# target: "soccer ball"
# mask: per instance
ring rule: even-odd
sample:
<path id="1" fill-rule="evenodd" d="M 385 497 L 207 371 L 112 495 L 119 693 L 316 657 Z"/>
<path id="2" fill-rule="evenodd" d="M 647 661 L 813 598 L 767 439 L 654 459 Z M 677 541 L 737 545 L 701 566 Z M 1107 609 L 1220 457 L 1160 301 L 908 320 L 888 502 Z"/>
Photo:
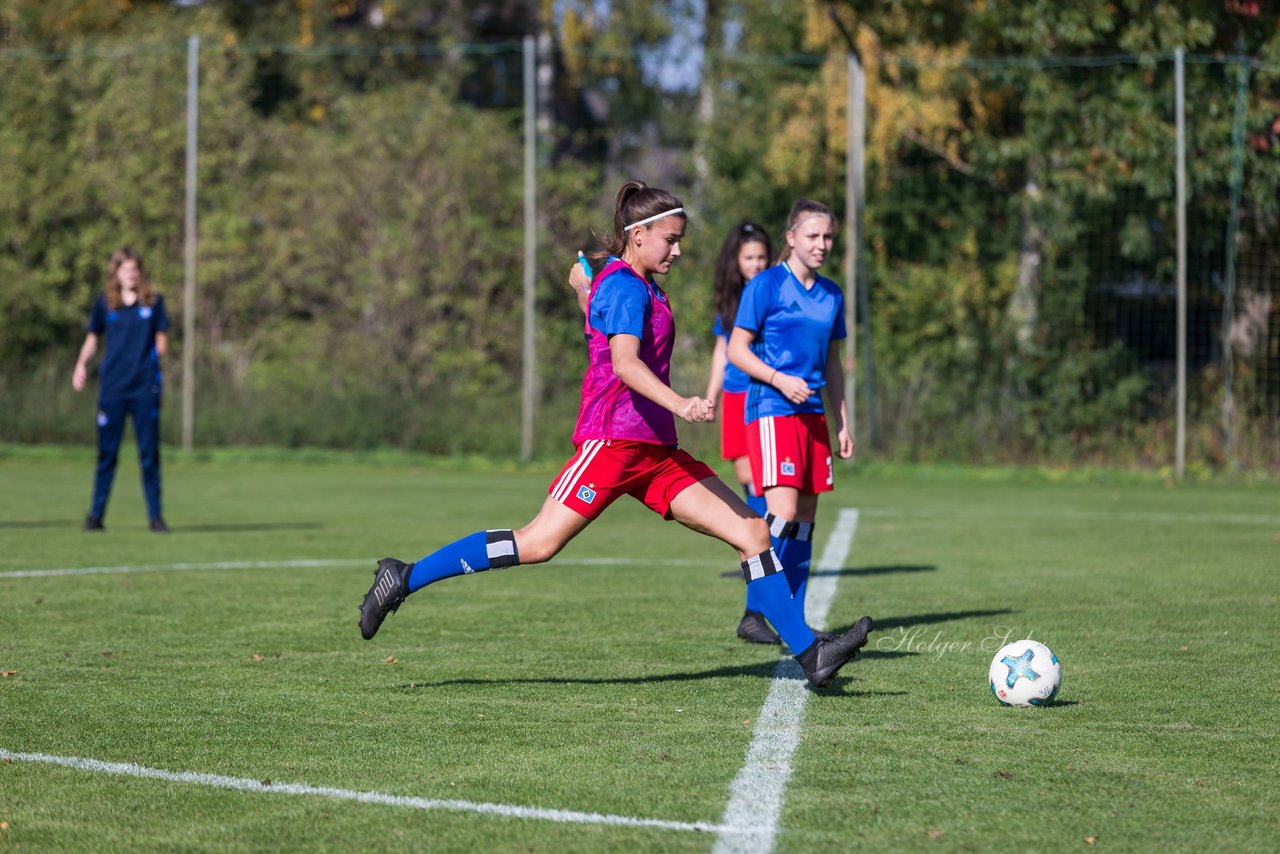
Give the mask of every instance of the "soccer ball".
<path id="1" fill-rule="evenodd" d="M 996 652 L 989 667 L 989 681 L 991 692 L 1002 705 L 1028 706 L 1046 706 L 1053 702 L 1062 684 L 1062 668 L 1056 655 L 1046 645 L 1027 639 L 1009 643 Z"/>

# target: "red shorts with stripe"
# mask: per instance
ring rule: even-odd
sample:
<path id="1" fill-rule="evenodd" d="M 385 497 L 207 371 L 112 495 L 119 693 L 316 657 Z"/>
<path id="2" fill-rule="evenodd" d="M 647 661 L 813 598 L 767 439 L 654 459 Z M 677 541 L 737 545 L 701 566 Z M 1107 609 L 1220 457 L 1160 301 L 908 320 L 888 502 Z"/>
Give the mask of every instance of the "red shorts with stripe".
<path id="1" fill-rule="evenodd" d="M 670 506 L 675 497 L 694 483 L 716 476 L 711 468 L 683 450 L 669 446 L 635 441 L 589 439 L 582 443 L 551 484 L 548 493 L 562 504 L 589 519 L 595 520 L 620 495 L 630 495 L 666 519 L 671 519 Z"/>
<path id="2" fill-rule="evenodd" d="M 744 420 L 746 392 L 731 392 L 723 391 L 721 411 L 719 415 L 721 426 L 721 450 L 723 459 L 732 460 L 749 455 Z"/>
<path id="3" fill-rule="evenodd" d="M 801 494 L 816 494 L 833 490 L 833 460 L 828 426 L 822 413 L 801 413 L 796 415 L 763 417 L 746 426 L 752 476 L 757 496 L 773 485 L 797 488 Z"/>

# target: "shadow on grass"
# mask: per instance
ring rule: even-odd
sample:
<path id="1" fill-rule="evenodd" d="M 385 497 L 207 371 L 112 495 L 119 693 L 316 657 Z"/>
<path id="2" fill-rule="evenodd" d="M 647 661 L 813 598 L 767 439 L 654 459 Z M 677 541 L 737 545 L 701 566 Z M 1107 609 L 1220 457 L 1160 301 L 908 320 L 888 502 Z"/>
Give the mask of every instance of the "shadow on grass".
<path id="1" fill-rule="evenodd" d="M 882 565 L 880 566 L 854 567 L 826 570 L 819 569 L 811 571 L 811 577 L 863 577 L 867 576 L 936 571 L 937 567 L 933 565 Z M 730 570 L 719 573 L 721 578 L 741 580 L 742 576 L 740 570 Z"/>
<path id="2" fill-rule="evenodd" d="M 932 572 L 938 570 L 936 565 L 882 565 L 881 566 L 849 567 L 828 570 L 818 569 L 812 571 L 810 576 L 815 577 L 821 576 L 851 577 L 926 572 Z"/>
<path id="3" fill-rule="evenodd" d="M 178 525 L 171 527 L 171 533 L 232 533 L 295 530 L 318 530 L 324 527 L 323 523 L 300 521 L 298 522 L 260 523 L 255 522 Z M 84 524 L 84 519 L 70 520 L 0 520 L 0 530 L 79 528 Z"/>
<path id="4" fill-rule="evenodd" d="M 247 522 L 242 523 L 175 525 L 171 528 L 171 533 L 241 533 L 292 530 L 318 530 L 324 527 L 322 523 L 314 522 L 255 523 Z"/>
<path id="5" fill-rule="evenodd" d="M 723 667 L 710 670 L 631 677 L 572 678 L 558 677 L 533 678 L 451 679 L 432 681 L 415 681 L 398 685 L 400 691 L 410 691 L 422 688 L 463 686 L 486 686 L 499 687 L 519 684 L 542 685 L 617 685 L 683 682 L 742 676 L 751 676 L 769 680 L 776 676 L 778 665 L 776 661 Z M 858 691 L 836 691 L 853 696 L 904 696 L 908 692 Z M 830 687 L 838 689 L 849 683 L 852 678 L 840 677 Z M 819 693 L 834 693 L 829 689 L 819 689 Z"/>

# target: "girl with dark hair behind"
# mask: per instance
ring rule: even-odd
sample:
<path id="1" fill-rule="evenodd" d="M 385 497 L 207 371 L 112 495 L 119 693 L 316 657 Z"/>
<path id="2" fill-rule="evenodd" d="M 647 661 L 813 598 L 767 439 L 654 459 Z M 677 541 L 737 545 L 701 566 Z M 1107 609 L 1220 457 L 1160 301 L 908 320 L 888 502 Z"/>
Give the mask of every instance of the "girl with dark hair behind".
<path id="1" fill-rule="evenodd" d="M 727 360 L 727 344 L 743 289 L 749 281 L 768 267 L 772 256 L 772 246 L 765 229 L 753 223 L 745 222 L 734 227 L 726 237 L 717 260 L 714 276 L 714 316 L 712 329 L 715 339 L 705 397 L 712 401 L 723 400 L 718 408 L 721 431 L 721 454 L 723 459 L 731 460 L 746 503 L 762 517 L 768 511 L 763 495 L 757 495 L 753 487 L 743 413 L 750 378 Z M 737 629 L 737 637 L 752 643 L 779 644 L 781 639 L 768 625 L 750 596 Z"/>

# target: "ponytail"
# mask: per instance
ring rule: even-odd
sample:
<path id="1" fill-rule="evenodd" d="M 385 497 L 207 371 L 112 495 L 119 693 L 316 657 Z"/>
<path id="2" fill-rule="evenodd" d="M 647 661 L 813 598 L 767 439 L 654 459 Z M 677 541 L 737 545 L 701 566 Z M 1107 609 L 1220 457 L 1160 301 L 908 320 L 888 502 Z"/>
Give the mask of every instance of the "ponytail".
<path id="1" fill-rule="evenodd" d="M 602 234 L 593 230 L 593 234 L 603 247 L 602 251 L 588 253 L 593 260 L 601 260 L 611 255 L 621 256 L 627 244 L 627 235 L 631 229 L 641 226 L 652 228 L 652 223 L 669 215 L 678 215 L 687 220 L 681 200 L 672 193 L 664 189 L 651 187 L 639 180 L 629 180 L 620 187 L 616 196 L 612 234 Z"/>

